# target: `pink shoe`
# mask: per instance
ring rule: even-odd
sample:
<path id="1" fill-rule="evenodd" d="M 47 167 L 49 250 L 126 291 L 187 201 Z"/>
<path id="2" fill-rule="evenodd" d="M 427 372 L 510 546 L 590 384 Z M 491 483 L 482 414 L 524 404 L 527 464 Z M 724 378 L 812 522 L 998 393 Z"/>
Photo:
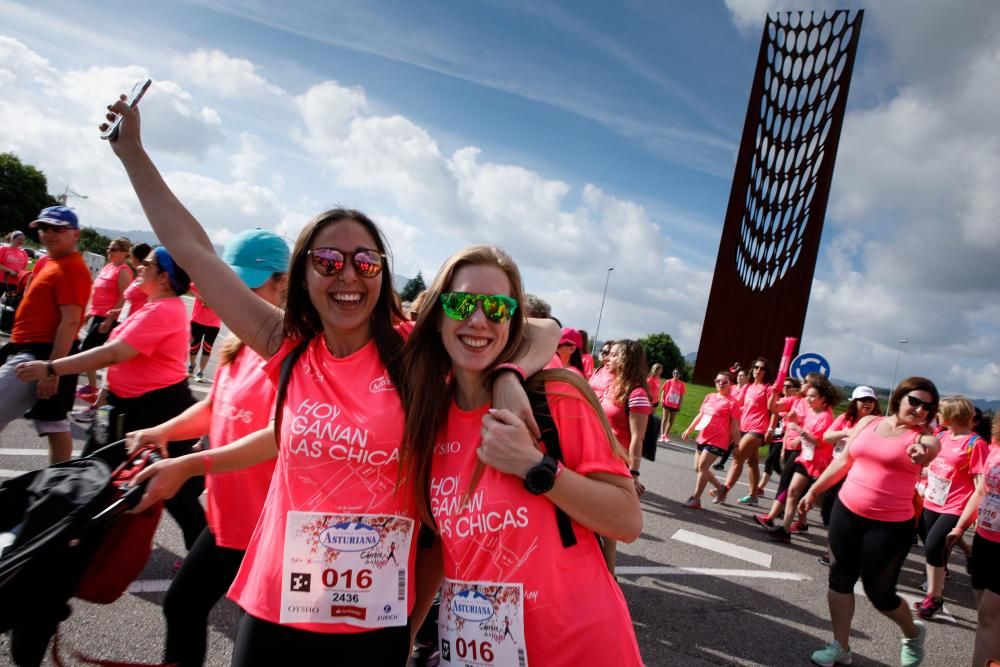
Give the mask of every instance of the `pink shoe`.
<path id="1" fill-rule="evenodd" d="M 99 394 L 99 388 L 89 384 L 77 389 L 75 395 L 82 400 L 90 402 L 94 402 Z"/>

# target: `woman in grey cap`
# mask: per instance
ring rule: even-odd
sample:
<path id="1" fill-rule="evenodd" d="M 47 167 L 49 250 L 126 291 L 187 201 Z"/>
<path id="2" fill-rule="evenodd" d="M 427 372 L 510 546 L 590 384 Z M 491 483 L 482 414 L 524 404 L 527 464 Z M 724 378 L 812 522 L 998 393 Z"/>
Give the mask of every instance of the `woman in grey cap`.
<path id="1" fill-rule="evenodd" d="M 202 665 L 206 654 L 208 617 L 212 608 L 230 587 L 239 569 L 265 500 L 276 460 L 272 459 L 226 475 L 205 476 L 208 525 L 197 539 L 171 583 L 164 600 L 163 611 L 166 621 L 166 636 L 163 662 L 184 667 Z M 130 450 L 148 442 L 164 447 L 168 441 L 209 436 L 209 447 L 218 448 L 268 426 L 276 388 L 263 369 L 265 360 L 233 335 L 222 346 L 220 366 L 209 396 L 168 422 L 128 434 Z M 272 305 L 281 306 L 287 285 L 288 247 L 283 238 L 262 230 L 251 230 L 237 235 L 227 244 L 223 259 L 256 295 Z"/>

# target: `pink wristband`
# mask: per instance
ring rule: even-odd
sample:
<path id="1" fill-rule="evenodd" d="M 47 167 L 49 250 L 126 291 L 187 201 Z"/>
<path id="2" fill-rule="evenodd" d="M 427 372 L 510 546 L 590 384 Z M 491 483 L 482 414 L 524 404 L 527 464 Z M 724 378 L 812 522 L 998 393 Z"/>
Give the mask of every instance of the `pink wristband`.
<path id="1" fill-rule="evenodd" d="M 508 362 L 509 363 L 503 363 L 498 365 L 494 368 L 493 373 L 495 375 L 502 371 L 507 370 L 511 371 L 517 374 L 522 383 L 526 381 L 527 376 L 523 368 L 516 364 Z"/>

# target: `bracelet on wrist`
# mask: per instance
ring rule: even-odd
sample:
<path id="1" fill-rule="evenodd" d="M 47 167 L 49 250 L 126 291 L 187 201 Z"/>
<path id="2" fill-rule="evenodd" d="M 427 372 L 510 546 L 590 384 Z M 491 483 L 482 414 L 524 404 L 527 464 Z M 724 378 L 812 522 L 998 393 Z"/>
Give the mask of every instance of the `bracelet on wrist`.
<path id="1" fill-rule="evenodd" d="M 638 470 L 633 470 L 635 469 L 629 471 L 634 478 L 638 478 L 640 475 L 640 471 Z"/>
<path id="2" fill-rule="evenodd" d="M 52 361 L 46 361 L 47 378 L 58 377 Z"/>
<path id="3" fill-rule="evenodd" d="M 501 363 L 494 368 L 491 374 L 494 378 L 504 371 L 510 371 L 514 373 L 518 376 L 520 382 L 523 383 L 526 381 L 527 377 L 526 373 L 522 367 L 514 363 L 507 362 L 509 363 Z"/>

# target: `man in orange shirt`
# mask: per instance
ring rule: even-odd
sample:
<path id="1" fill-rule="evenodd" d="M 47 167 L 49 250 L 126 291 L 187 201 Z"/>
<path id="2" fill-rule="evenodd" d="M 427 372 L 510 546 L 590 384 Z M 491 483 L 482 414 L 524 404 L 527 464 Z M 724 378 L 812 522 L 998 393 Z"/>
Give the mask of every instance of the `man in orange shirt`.
<path id="1" fill-rule="evenodd" d="M 38 433 L 49 437 L 50 461 L 54 463 L 70 459 L 72 450 L 72 438 L 66 414 L 73 406 L 76 376 L 49 377 L 35 383 L 21 383 L 13 373 L 18 363 L 40 359 L 50 361 L 72 354 L 78 346 L 77 336 L 89 296 L 91 284 L 90 272 L 76 247 L 81 233 L 77 216 L 67 207 L 55 206 L 44 209 L 29 227 L 38 229 L 41 242 L 48 252 L 48 259 L 36 272 L 16 312 L 10 342 L 0 350 L 0 397 L 0 432 L 11 422 L 21 416 L 33 419 Z"/>

